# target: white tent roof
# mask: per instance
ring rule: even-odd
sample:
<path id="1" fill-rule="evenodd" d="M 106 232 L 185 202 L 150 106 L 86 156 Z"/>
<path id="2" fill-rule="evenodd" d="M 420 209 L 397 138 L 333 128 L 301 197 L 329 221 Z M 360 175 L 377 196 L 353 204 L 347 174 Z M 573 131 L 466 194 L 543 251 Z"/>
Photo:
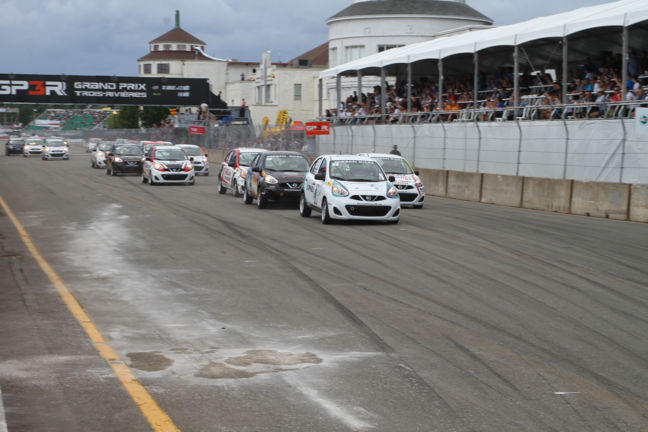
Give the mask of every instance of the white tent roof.
<path id="1" fill-rule="evenodd" d="M 575 10 L 550 16 L 536 18 L 525 22 L 451 36 L 441 37 L 428 41 L 389 50 L 331 68 L 320 73 L 320 78 L 332 77 L 347 71 L 356 71 L 371 68 L 379 68 L 400 63 L 410 63 L 423 60 L 444 58 L 458 54 L 472 53 L 496 46 L 513 46 L 536 40 L 548 38 L 561 38 L 588 29 L 610 26 L 630 26 L 648 19 L 648 0 L 622 0 L 614 2 Z"/>

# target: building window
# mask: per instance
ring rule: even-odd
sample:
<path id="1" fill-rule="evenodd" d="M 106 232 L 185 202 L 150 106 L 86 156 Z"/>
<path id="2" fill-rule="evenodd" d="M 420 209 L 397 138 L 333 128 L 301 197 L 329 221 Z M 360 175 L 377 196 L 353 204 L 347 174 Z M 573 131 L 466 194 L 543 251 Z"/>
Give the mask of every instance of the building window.
<path id="1" fill-rule="evenodd" d="M 364 51 L 365 53 L 365 47 L 363 46 L 357 45 L 359 46 L 349 46 L 345 47 L 345 58 L 344 56 L 345 63 L 348 62 L 359 59 L 365 56 Z"/>
<path id="2" fill-rule="evenodd" d="M 170 65 L 167 63 L 158 63 L 157 66 L 157 73 L 160 74 L 168 74 L 170 69 Z"/>
<path id="3" fill-rule="evenodd" d="M 151 64 L 144 64 L 143 67 L 143 73 L 146 74 L 151 74 Z"/>
<path id="4" fill-rule="evenodd" d="M 272 103 L 272 86 L 270 85 L 266 85 L 265 88 L 265 103 Z"/>
<path id="5" fill-rule="evenodd" d="M 259 104 L 263 104 L 262 91 L 262 86 L 258 86 L 257 88 L 256 86 L 256 103 Z"/>
<path id="6" fill-rule="evenodd" d="M 403 46 L 405 45 L 378 45 L 377 48 L 378 52 L 381 52 L 395 48 L 398 48 Z"/>
<path id="7" fill-rule="evenodd" d="M 170 44 L 164 44 L 163 47 L 164 50 L 167 51 L 171 50 L 172 49 L 172 45 Z"/>
<path id="8" fill-rule="evenodd" d="M 153 51 L 158 51 L 159 49 L 159 45 L 155 44 L 157 45 L 153 45 Z"/>
<path id="9" fill-rule="evenodd" d="M 338 48 L 334 47 L 330 49 L 329 60 L 330 67 L 333 67 L 338 65 L 338 60 L 337 49 Z"/>
<path id="10" fill-rule="evenodd" d="M 182 44 L 178 44 L 180 45 L 177 45 L 177 50 L 182 51 L 186 51 L 186 45 Z"/>
<path id="11" fill-rule="evenodd" d="M 297 101 L 301 101 L 302 99 L 302 84 L 294 84 L 294 100 Z"/>

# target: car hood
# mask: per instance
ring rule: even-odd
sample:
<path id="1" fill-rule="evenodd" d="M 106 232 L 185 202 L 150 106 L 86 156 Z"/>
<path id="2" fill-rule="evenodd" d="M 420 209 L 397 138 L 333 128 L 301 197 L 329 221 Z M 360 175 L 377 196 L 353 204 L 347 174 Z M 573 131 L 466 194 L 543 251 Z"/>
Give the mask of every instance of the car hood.
<path id="1" fill-rule="evenodd" d="M 266 171 L 266 173 L 271 175 L 275 178 L 281 183 L 303 182 L 306 172 L 286 172 Z"/>
<path id="2" fill-rule="evenodd" d="M 48 149 L 51 150 L 66 150 L 66 147 L 64 146 L 48 146 Z"/>
<path id="3" fill-rule="evenodd" d="M 155 160 L 155 163 L 159 163 L 165 166 L 166 168 L 171 169 L 178 169 L 183 168 L 186 163 L 190 161 L 186 160 L 178 161 L 173 161 Z"/>
<path id="4" fill-rule="evenodd" d="M 124 161 L 140 161 L 142 160 L 142 156 L 135 156 L 132 155 L 128 156 L 116 156 L 118 157 Z"/>
<path id="5" fill-rule="evenodd" d="M 385 195 L 386 191 L 386 182 L 348 182 L 335 180 L 344 186 L 349 192 L 352 195 L 360 194 Z"/>
<path id="6" fill-rule="evenodd" d="M 388 176 L 394 176 L 395 179 L 394 184 L 398 186 L 401 185 L 415 185 L 416 181 L 418 180 L 416 175 L 412 174 L 388 174 Z"/>

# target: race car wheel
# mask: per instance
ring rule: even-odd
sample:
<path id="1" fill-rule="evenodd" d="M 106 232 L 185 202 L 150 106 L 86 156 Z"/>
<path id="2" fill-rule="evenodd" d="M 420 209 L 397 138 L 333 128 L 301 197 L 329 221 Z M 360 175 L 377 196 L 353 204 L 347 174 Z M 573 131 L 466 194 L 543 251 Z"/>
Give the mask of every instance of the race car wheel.
<path id="1" fill-rule="evenodd" d="M 305 195 L 302 193 L 300 197 L 300 202 L 299 207 L 300 215 L 305 218 L 307 218 L 311 216 L 311 208 L 306 204 L 305 199 Z"/>
<path id="2" fill-rule="evenodd" d="M 154 186 L 155 185 L 152 175 L 151 176 L 148 180 L 150 186 Z"/>
<path id="3" fill-rule="evenodd" d="M 243 200 L 245 204 L 251 204 L 252 202 L 252 198 L 249 193 L 247 189 L 247 187 L 244 188 Z"/>
<path id="4" fill-rule="evenodd" d="M 328 205 L 326 199 L 324 198 L 322 202 L 322 207 L 321 218 L 322 224 L 329 224 L 333 221 L 332 220 L 329 215 Z"/>
<path id="5" fill-rule="evenodd" d="M 233 177 L 230 185 L 234 197 L 240 197 L 241 194 L 240 193 L 238 185 L 238 181 Z"/>
<path id="6" fill-rule="evenodd" d="M 106 171 L 106 175 L 110 175 L 110 170 L 107 166 Z"/>
<path id="7" fill-rule="evenodd" d="M 147 181 L 146 177 L 142 174 L 141 175 L 141 182 L 143 183 L 147 183 Z"/>
<path id="8" fill-rule="evenodd" d="M 222 174 L 220 174 L 219 177 L 217 189 L 219 194 L 224 194 L 226 193 L 226 189 L 223 184 L 222 181 Z"/>
<path id="9" fill-rule="evenodd" d="M 258 191 L 257 202 L 257 208 L 259 209 L 263 209 L 267 207 L 267 200 L 263 195 L 261 190 Z"/>
<path id="10" fill-rule="evenodd" d="M 416 205 L 412 207 L 415 209 L 422 209 L 423 207 L 423 205 Z"/>
<path id="11" fill-rule="evenodd" d="M 112 176 L 116 176 L 117 174 L 113 167 L 111 167 L 110 171 Z"/>
<path id="12" fill-rule="evenodd" d="M 397 219 L 395 220 L 386 222 L 389 224 L 397 224 L 399 223 L 399 219 Z"/>
<path id="13" fill-rule="evenodd" d="M 92 160 L 91 163 L 91 168 L 95 168 L 95 164 Z"/>

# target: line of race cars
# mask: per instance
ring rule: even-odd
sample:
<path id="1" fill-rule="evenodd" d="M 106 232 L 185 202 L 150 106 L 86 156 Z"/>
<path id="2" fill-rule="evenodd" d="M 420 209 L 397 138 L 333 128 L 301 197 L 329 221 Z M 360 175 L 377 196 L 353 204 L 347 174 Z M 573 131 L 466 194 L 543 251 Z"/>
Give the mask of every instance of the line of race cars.
<path id="1" fill-rule="evenodd" d="M 312 211 L 320 212 L 322 223 L 327 224 L 335 220 L 373 220 L 398 223 L 402 206 L 422 208 L 425 198 L 424 187 L 418 175 L 405 158 L 391 154 L 329 155 L 318 156 L 311 165 L 301 153 L 284 151 L 269 151 L 253 148 L 238 148 L 230 151 L 222 162 L 218 180 L 218 192 L 223 194 L 230 190 L 234 196 L 242 196 L 245 204 L 252 204 L 255 199 L 258 209 L 264 209 L 268 204 L 287 199 L 299 200 L 299 210 L 302 217 L 310 217 Z"/>
<path id="2" fill-rule="evenodd" d="M 86 151 L 90 153 L 90 162 L 92 168 L 106 169 L 106 174 L 113 176 L 126 173 L 132 173 L 140 175 L 143 183 L 147 183 L 153 186 L 157 184 L 172 183 L 193 185 L 197 175 L 209 175 L 209 168 L 208 156 L 200 146 L 185 144 L 174 145 L 170 142 L 154 141 L 132 141 L 120 139 L 113 141 L 103 141 L 92 137 L 88 142 Z"/>
<path id="3" fill-rule="evenodd" d="M 9 156 L 12 154 L 21 154 L 25 157 L 39 156 L 44 160 L 69 160 L 69 142 L 62 138 L 54 137 L 42 138 L 44 137 L 10 137 L 5 146 L 5 155 Z"/>
<path id="4" fill-rule="evenodd" d="M 311 163 L 302 153 L 287 151 L 269 151 L 257 148 L 236 148 L 228 152 L 220 166 L 217 189 L 221 195 L 230 190 L 235 197 L 242 197 L 244 204 L 252 204 L 256 199 L 256 206 L 261 210 L 270 204 L 285 200 L 299 201 L 299 212 L 302 217 L 310 217 L 313 211 L 319 212 L 322 223 L 328 224 L 335 220 L 372 220 L 398 224 L 402 207 L 423 208 L 426 192 L 419 176 L 406 159 L 398 155 L 367 153 L 355 155 L 321 155 Z M 200 146 L 157 141 L 132 141 L 121 139 L 109 141 L 93 138 L 88 141 L 86 151 L 90 153 L 91 168 L 105 169 L 108 176 L 129 173 L 141 175 L 141 182 L 152 185 L 169 183 L 194 185 L 197 175 L 210 175 L 208 156 Z M 44 159 L 70 159 L 68 142 L 59 138 L 26 137 L 22 138 L 10 138 L 6 145 L 6 154 L 21 153 L 26 157 L 39 155 Z"/>

